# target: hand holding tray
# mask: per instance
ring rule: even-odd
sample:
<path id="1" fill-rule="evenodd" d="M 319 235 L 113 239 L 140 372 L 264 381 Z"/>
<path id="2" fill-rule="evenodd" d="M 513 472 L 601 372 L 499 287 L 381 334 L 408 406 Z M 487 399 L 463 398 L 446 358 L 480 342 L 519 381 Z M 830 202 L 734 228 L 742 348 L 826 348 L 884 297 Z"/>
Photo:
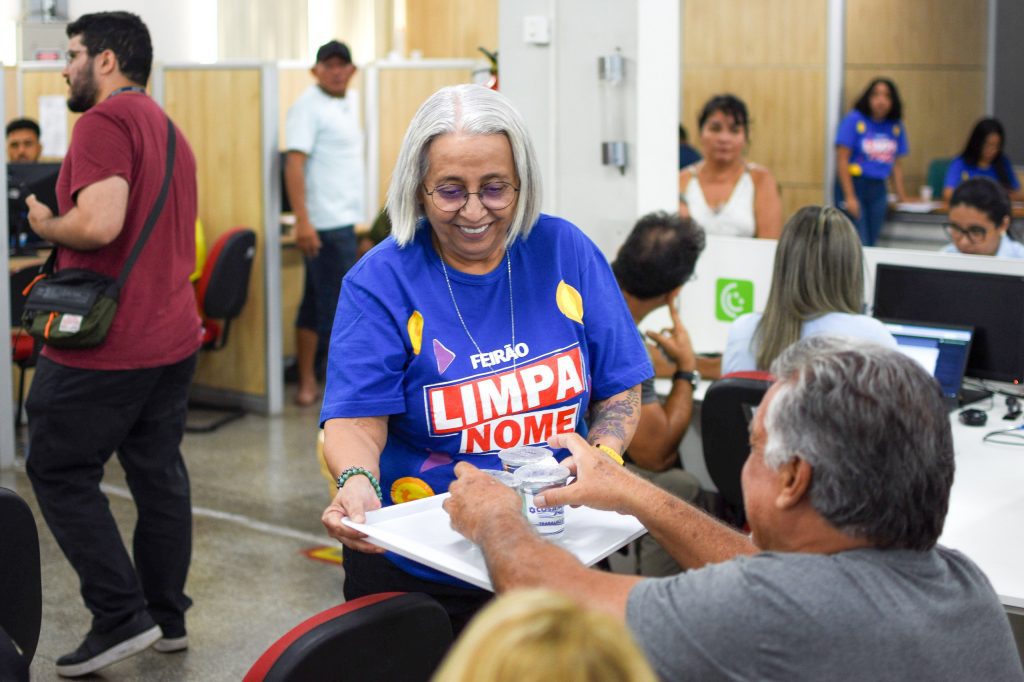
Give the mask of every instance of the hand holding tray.
<path id="1" fill-rule="evenodd" d="M 448 515 L 441 507 L 449 493 L 447 493 L 367 512 L 365 523 L 356 523 L 345 517 L 343 523 L 366 534 L 370 542 L 484 589 L 493 590 L 480 548 L 451 528 Z M 573 508 L 566 506 L 566 532 L 555 542 L 587 565 L 592 565 L 621 547 L 644 534 L 646 530 L 635 517 L 583 507 Z"/>

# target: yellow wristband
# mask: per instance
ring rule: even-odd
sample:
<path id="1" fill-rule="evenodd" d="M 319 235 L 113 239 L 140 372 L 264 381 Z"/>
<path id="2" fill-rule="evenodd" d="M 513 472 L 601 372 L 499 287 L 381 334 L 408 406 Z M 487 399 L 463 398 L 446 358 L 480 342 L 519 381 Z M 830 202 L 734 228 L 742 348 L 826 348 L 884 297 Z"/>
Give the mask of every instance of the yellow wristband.
<path id="1" fill-rule="evenodd" d="M 624 461 L 622 456 L 613 449 L 608 446 L 600 444 L 596 444 L 595 447 L 602 451 L 610 457 L 615 462 L 620 465 L 624 465 Z"/>

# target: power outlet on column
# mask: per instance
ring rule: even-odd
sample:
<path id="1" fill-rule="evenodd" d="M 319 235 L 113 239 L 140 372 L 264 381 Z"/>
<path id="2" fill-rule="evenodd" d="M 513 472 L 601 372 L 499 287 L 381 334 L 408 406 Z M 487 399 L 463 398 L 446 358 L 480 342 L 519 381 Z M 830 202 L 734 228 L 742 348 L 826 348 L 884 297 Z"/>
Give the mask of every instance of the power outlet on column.
<path id="1" fill-rule="evenodd" d="M 544 16 L 527 16 L 523 18 L 523 39 L 525 43 L 536 45 L 548 45 L 550 42 L 550 23 L 548 17 Z"/>

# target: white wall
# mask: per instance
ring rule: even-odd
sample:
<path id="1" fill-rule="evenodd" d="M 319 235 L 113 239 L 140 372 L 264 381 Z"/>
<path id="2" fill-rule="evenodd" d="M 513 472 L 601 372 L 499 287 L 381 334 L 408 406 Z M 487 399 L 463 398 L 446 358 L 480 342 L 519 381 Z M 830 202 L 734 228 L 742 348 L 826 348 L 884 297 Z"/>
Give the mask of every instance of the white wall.
<path id="1" fill-rule="evenodd" d="M 93 12 L 122 10 L 137 13 L 148 26 L 153 41 L 155 60 L 161 62 L 213 61 L 216 57 L 216 41 L 217 2 L 213 0 L 182 0 L 178 2 L 157 2 L 138 0 L 69 0 L 68 14 L 72 20 L 84 14 Z M 0 61 L 12 65 L 16 59 L 16 29 L 22 13 L 22 0 L 0 0 Z"/>
<path id="2" fill-rule="evenodd" d="M 640 215 L 654 209 L 675 210 L 677 206 L 677 134 L 679 90 L 679 0 L 502 0 L 499 10 L 499 63 L 501 88 L 525 117 L 541 161 L 544 184 L 544 210 L 577 223 L 610 258 Z M 617 47 L 626 58 L 626 135 L 629 146 L 629 166 L 623 176 L 618 169 L 601 165 L 602 104 L 598 76 L 598 57 L 614 53 Z M 528 45 L 523 38 L 523 18 L 537 15 L 548 17 L 551 29 L 550 45 Z"/>
<path id="3" fill-rule="evenodd" d="M 72 20 L 84 14 L 102 11 L 128 11 L 138 14 L 149 28 L 154 48 L 154 60 L 160 62 L 186 62 L 199 61 L 205 58 L 210 39 L 216 40 L 216 2 L 212 0 L 183 0 L 179 2 L 154 2 L 150 0 L 69 0 L 68 12 Z M 205 30 L 211 23 L 213 27 L 212 32 Z M 202 36 L 213 36 L 203 41 Z"/>

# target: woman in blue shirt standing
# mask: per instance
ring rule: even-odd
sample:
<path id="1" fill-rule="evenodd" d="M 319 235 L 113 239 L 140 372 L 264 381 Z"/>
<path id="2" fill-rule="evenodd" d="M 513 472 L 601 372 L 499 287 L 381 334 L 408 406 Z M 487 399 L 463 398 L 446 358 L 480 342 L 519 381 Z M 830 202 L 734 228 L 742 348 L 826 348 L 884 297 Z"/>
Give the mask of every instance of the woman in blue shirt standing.
<path id="1" fill-rule="evenodd" d="M 883 227 L 887 206 L 887 180 L 891 176 L 900 201 L 911 201 L 905 190 L 900 158 L 908 153 L 907 135 L 902 122 L 902 104 L 896 85 L 888 78 L 875 78 L 840 124 L 836 138 L 837 150 L 837 179 L 835 191 L 835 203 L 850 216 L 864 245 L 874 246 Z"/>
<path id="2" fill-rule="evenodd" d="M 1002 124 L 996 118 L 982 118 L 974 127 L 962 154 L 952 161 L 944 178 L 943 200 L 948 202 L 959 185 L 970 178 L 981 176 L 990 178 L 1002 186 L 1007 192 L 1012 200 L 1024 200 L 1020 190 L 1021 186 L 1010 160 L 1003 152 L 1005 141 L 1005 132 Z"/>

